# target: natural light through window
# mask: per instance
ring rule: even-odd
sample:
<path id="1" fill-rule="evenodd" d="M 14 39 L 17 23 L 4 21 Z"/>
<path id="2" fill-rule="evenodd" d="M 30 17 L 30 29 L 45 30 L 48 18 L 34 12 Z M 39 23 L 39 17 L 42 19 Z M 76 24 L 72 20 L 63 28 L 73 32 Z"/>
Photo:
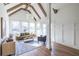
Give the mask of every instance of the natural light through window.
<path id="1" fill-rule="evenodd" d="M 22 32 L 29 32 L 28 29 L 29 31 L 29 27 L 27 22 L 22 22 Z"/>
<path id="2" fill-rule="evenodd" d="M 20 32 L 20 22 L 16 21 L 13 21 L 12 24 L 12 31 L 15 35 L 16 34 Z"/>
<path id="3" fill-rule="evenodd" d="M 24 22 L 18 21 L 12 21 L 11 24 L 12 22 L 12 27 L 11 34 L 18 34 L 27 32 L 30 33 L 36 34 L 38 36 L 43 35 L 44 37 L 47 33 L 46 27 L 47 28 L 45 23 L 43 24 L 39 23 L 41 22 L 36 23 L 36 26 L 34 22 L 26 22 L 22 21 Z"/>
<path id="4" fill-rule="evenodd" d="M 30 23 L 29 28 L 30 26 L 29 31 L 30 29 L 30 33 L 35 33 L 35 23 Z"/>

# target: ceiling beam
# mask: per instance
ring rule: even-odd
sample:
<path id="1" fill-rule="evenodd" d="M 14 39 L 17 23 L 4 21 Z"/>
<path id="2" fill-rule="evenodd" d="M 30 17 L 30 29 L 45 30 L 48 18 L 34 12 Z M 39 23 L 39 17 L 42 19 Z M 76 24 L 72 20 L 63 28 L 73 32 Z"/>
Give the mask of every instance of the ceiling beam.
<path id="1" fill-rule="evenodd" d="M 38 17 L 40 20 L 41 18 L 35 9 L 32 5 L 31 6 L 29 2 L 28 4 L 26 3 L 21 3 L 7 10 L 7 12 L 11 12 L 13 10 L 23 5 L 27 6 L 24 8 L 27 9 L 28 7 L 32 8 L 32 9 Z M 13 14 L 17 12 L 19 10 L 17 10 L 13 13 L 11 14 Z"/>
<path id="2" fill-rule="evenodd" d="M 27 11 L 30 15 L 31 14 L 30 10 L 27 10 L 23 8 L 21 8 L 15 11 L 8 15 L 10 16 L 16 13 L 21 10 Z M 35 17 L 33 17 L 35 21 L 37 21 Z"/>
<path id="3" fill-rule="evenodd" d="M 38 3 L 38 5 L 42 11 L 45 17 L 47 16 L 47 14 L 44 9 L 42 5 L 40 4 L 42 3 Z"/>
<path id="4" fill-rule="evenodd" d="M 25 4 L 23 3 L 21 3 L 13 7 L 8 9 L 7 12 L 9 12 Z"/>
<path id="5" fill-rule="evenodd" d="M 23 8 L 21 8 L 15 11 L 8 15 L 10 16 L 21 10 L 27 11 L 27 12 L 31 14 L 31 12 L 30 11 Z"/>
<path id="6" fill-rule="evenodd" d="M 33 17 L 35 21 L 37 21 L 35 17 Z"/>
<path id="7" fill-rule="evenodd" d="M 11 4 L 9 3 L 2 3 L 5 5 Z"/>
<path id="8" fill-rule="evenodd" d="M 40 20 L 41 18 L 35 9 L 32 5 L 29 5 L 29 8 L 30 6 L 39 18 Z"/>
<path id="9" fill-rule="evenodd" d="M 29 7 L 30 3 L 26 4 L 28 3 L 24 4 L 26 5 L 25 9 L 27 9 Z"/>
<path id="10" fill-rule="evenodd" d="M 30 13 L 31 15 L 31 11 L 23 8 L 21 8 L 21 9 L 26 11 Z"/>

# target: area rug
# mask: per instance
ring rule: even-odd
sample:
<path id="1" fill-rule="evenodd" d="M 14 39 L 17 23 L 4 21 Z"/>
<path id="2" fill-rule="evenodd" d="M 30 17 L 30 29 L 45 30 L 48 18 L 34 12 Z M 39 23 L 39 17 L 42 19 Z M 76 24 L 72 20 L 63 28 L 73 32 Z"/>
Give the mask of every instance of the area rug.
<path id="1" fill-rule="evenodd" d="M 33 50 L 37 48 L 34 46 L 32 46 L 23 42 L 19 42 L 17 43 L 16 44 L 16 51 L 15 56 L 18 56 L 25 53 Z"/>
<path id="2" fill-rule="evenodd" d="M 32 46 L 37 47 L 44 45 L 43 44 L 43 42 L 39 42 L 38 44 L 38 41 L 34 41 L 26 42 L 25 40 L 24 44 L 25 43 Z"/>

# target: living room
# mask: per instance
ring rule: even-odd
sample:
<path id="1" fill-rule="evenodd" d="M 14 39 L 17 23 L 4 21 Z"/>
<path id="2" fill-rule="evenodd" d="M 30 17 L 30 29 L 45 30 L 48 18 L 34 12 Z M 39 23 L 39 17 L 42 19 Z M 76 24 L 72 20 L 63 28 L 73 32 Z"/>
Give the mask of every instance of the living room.
<path id="1" fill-rule="evenodd" d="M 16 55 L 17 56 L 17 55 L 20 55 L 24 53 L 30 51 L 36 48 L 36 47 L 45 46 L 47 45 L 46 39 L 47 39 L 47 29 L 48 27 L 47 27 L 47 23 L 48 21 L 45 20 L 47 19 L 47 16 L 46 16 L 47 14 L 46 13 L 45 10 L 43 9 L 43 7 L 45 8 L 44 6 L 42 6 L 43 4 L 32 4 L 30 8 L 28 8 L 28 10 L 25 9 L 29 4 L 26 3 L 10 3 L 9 5 L 8 3 L 1 4 L 0 7 L 2 10 L 1 10 L 1 14 L 2 14 L 0 23 L 1 23 L 1 26 L 0 27 L 1 27 L 1 55 L 3 55 L 4 56 L 5 55 L 6 56 L 6 55 Z M 38 11 L 36 11 L 36 8 L 34 8 L 35 7 L 37 6 L 37 8 L 39 7 L 39 10 Z M 41 13 L 41 15 L 43 15 L 43 16 L 40 16 L 39 13 Z M 42 9 L 40 8 L 40 5 L 41 5 Z M 46 6 L 46 4 L 44 4 Z M 42 11 L 42 9 L 44 10 Z M 31 7 L 33 7 L 31 8 Z M 6 11 L 4 12 L 4 11 Z M 33 9 L 32 9 L 33 8 Z M 44 12 L 44 13 L 43 12 Z M 45 14 L 46 14 L 46 15 Z"/>
<path id="2" fill-rule="evenodd" d="M 55 56 L 53 55 L 57 56 L 61 56 L 59 55 L 64 56 L 62 55 L 69 56 L 67 55 L 71 56 L 74 55 L 78 56 L 79 54 L 79 4 L 77 3 L 78 4 L 70 3 L 72 4 L 68 3 L 51 3 L 53 4 L 49 3 L 4 3 L 0 4 L 0 55 L 3 56 L 9 56 L 7 55 L 14 56 L 29 56 L 27 55 L 32 56 L 30 55 L 35 56 L 52 56 L 50 55 Z"/>

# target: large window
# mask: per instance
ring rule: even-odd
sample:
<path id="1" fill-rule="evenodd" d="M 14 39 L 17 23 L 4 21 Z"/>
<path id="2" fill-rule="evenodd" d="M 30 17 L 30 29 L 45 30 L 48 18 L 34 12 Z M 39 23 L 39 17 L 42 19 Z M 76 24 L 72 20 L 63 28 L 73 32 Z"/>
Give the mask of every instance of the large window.
<path id="1" fill-rule="evenodd" d="M 29 27 L 30 33 L 35 33 L 35 23 L 30 23 L 29 25 L 30 29 Z"/>
<path id="2" fill-rule="evenodd" d="M 46 35 L 47 33 L 46 28 L 46 24 L 43 24 L 43 33 L 41 34 Z"/>
<path id="3" fill-rule="evenodd" d="M 39 24 L 38 22 L 36 26 L 36 30 L 37 36 L 38 36 L 42 35 L 41 26 L 40 22 Z"/>
<path id="4" fill-rule="evenodd" d="M 46 24 L 36 23 L 36 26 L 34 22 L 29 22 L 31 23 L 27 22 L 23 22 L 17 21 L 12 21 L 11 23 L 12 25 L 11 30 L 12 28 L 11 33 L 15 34 L 28 32 L 30 33 L 34 33 L 38 36 L 42 35 L 46 35 L 47 33 L 46 28 Z"/>
<path id="5" fill-rule="evenodd" d="M 28 31 L 29 29 L 28 22 L 22 22 L 22 32 L 30 32 Z"/>
<path id="6" fill-rule="evenodd" d="M 20 22 L 18 21 L 12 21 L 12 33 L 15 34 L 20 32 Z"/>

